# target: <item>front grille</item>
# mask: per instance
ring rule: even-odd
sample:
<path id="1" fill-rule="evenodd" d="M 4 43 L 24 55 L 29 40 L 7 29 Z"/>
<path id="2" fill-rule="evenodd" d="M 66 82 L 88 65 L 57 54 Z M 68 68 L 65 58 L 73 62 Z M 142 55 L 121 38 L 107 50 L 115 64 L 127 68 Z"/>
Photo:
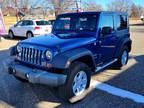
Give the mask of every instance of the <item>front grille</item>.
<path id="1" fill-rule="evenodd" d="M 20 58 L 22 62 L 26 62 L 32 64 L 41 65 L 42 63 L 43 56 L 44 52 L 43 50 L 33 48 L 21 47 L 22 49 L 20 56 Z"/>

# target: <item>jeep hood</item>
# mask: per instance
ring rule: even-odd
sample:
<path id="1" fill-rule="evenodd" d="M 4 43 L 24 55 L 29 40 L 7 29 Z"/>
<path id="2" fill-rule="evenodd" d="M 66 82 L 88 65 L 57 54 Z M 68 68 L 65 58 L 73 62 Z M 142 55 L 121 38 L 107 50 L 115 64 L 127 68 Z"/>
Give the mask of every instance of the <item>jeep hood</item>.
<path id="1" fill-rule="evenodd" d="M 55 35 L 51 33 L 50 34 L 42 36 L 40 36 L 24 40 L 19 43 L 20 44 L 26 44 L 40 46 L 46 47 L 51 49 L 60 48 L 61 51 L 63 51 L 78 47 L 82 46 L 86 44 L 95 40 L 95 37 L 91 36 L 90 37 L 86 36 L 88 37 L 78 38 L 67 38 L 63 39 L 58 37 Z"/>

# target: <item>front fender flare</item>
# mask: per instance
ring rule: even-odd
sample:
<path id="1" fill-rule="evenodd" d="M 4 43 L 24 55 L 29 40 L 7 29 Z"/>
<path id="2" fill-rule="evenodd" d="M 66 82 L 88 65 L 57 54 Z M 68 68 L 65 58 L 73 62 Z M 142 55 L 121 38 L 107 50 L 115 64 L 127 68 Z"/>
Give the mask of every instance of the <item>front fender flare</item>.
<path id="1" fill-rule="evenodd" d="M 16 46 L 13 46 L 9 48 L 10 52 L 10 56 L 13 56 L 17 54 L 17 50 Z"/>
<path id="2" fill-rule="evenodd" d="M 91 51 L 87 50 L 89 49 L 84 48 L 80 48 L 78 49 L 70 50 L 63 53 L 57 55 L 53 58 L 52 63 L 52 67 L 54 68 L 65 69 L 69 67 L 71 63 L 72 62 L 76 60 L 81 57 L 87 56 L 91 56 L 93 64 L 94 62 L 95 64 L 94 59 L 92 55 Z"/>

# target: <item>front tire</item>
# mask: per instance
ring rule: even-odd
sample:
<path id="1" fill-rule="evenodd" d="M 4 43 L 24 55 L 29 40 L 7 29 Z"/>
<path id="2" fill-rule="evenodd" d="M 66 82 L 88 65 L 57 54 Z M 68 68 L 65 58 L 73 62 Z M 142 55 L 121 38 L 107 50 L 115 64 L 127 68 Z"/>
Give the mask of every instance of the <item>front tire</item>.
<path id="1" fill-rule="evenodd" d="M 90 82 L 90 78 L 91 80 L 90 75 L 91 71 L 90 71 L 89 67 L 85 64 L 81 62 L 75 62 L 69 67 L 68 71 L 67 69 L 66 71 L 68 74 L 66 82 L 63 86 L 59 87 L 59 95 L 64 101 L 68 101 L 68 102 L 72 103 L 82 100 L 87 94 L 86 90 L 89 88 Z"/>
<path id="2" fill-rule="evenodd" d="M 33 33 L 31 32 L 27 32 L 26 37 L 28 38 L 32 38 L 33 37 Z"/>
<path id="3" fill-rule="evenodd" d="M 13 39 L 15 37 L 13 31 L 10 30 L 8 35 L 10 39 Z"/>

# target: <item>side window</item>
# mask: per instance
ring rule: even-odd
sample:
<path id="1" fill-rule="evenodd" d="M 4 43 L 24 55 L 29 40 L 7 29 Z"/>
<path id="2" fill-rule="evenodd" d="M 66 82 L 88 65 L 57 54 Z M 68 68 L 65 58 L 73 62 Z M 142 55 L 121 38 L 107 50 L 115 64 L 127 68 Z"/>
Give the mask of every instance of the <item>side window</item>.
<path id="1" fill-rule="evenodd" d="M 25 20 L 24 22 L 23 20 L 22 26 L 26 26 L 33 25 L 33 21 Z"/>
<path id="2" fill-rule="evenodd" d="M 102 37 L 106 35 L 107 35 L 111 34 L 114 29 L 114 19 L 112 15 L 103 15 L 101 19 L 100 30 L 99 32 L 101 36 Z"/>
<path id="3" fill-rule="evenodd" d="M 125 15 L 120 15 L 118 16 L 117 17 L 117 30 L 122 30 L 127 29 L 128 25 L 127 24 L 127 16 Z"/>
<path id="4" fill-rule="evenodd" d="M 102 15 L 101 24 L 101 29 L 104 27 L 112 27 L 110 28 L 114 29 L 114 25 L 113 16 L 111 15 L 104 15 L 103 17 Z"/>
<path id="5" fill-rule="evenodd" d="M 22 25 L 20 26 L 26 26 L 27 21 L 25 19 L 23 22 L 22 20 Z"/>
<path id="6" fill-rule="evenodd" d="M 33 25 L 33 21 L 29 21 L 31 20 L 27 21 L 27 25 Z"/>
<path id="7" fill-rule="evenodd" d="M 16 25 L 17 26 L 22 26 L 23 21 L 19 21 Z"/>

